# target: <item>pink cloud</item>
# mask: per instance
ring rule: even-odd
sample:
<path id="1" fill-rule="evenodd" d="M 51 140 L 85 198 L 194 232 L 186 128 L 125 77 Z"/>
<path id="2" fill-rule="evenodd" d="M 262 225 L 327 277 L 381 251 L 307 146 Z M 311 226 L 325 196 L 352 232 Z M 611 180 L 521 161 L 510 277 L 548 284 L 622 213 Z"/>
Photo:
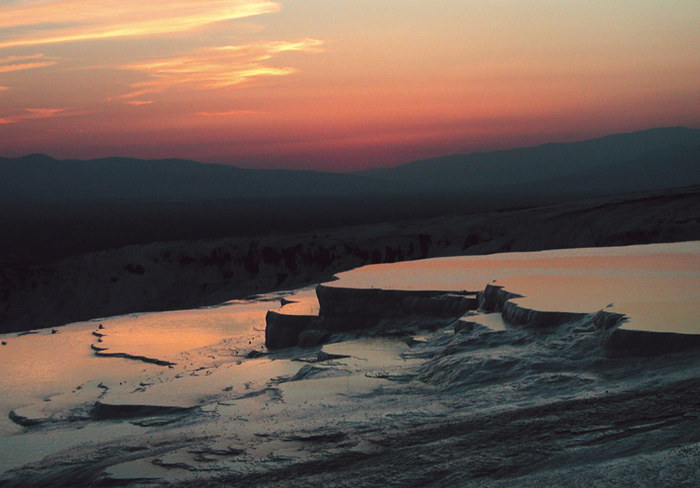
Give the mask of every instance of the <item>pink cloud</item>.
<path id="1" fill-rule="evenodd" d="M 142 95 L 186 88 L 203 90 L 222 89 L 244 84 L 263 77 L 276 77 L 289 75 L 299 71 L 294 67 L 277 67 L 268 65 L 265 62 L 285 52 L 301 52 L 312 53 L 321 51 L 324 41 L 316 39 L 306 38 L 299 41 L 276 41 L 258 42 L 235 46 L 207 47 L 188 55 L 155 60 L 122 66 L 123 69 L 145 73 L 150 79 L 130 85 L 133 91 L 122 96 L 122 98 L 134 98 Z"/>
<path id="2" fill-rule="evenodd" d="M 209 117 L 222 117 L 238 115 L 248 115 L 258 113 L 262 113 L 261 111 L 249 110 L 228 110 L 230 111 L 214 112 L 198 112 L 194 115 Z"/>
<path id="3" fill-rule="evenodd" d="M 79 113 L 62 108 L 26 108 L 21 112 L 14 115 L 7 116 L 0 118 L 0 124 L 9 124 L 21 122 L 25 120 L 46 119 L 76 115 Z"/>
<path id="4" fill-rule="evenodd" d="M 276 12 L 280 9 L 280 3 L 266 0 L 213 0 L 205 2 L 190 0 L 151 0 L 147 2 L 132 0 L 106 0 L 98 2 L 83 0 L 62 0 L 50 2 L 41 2 L 14 8 L 0 7 L 0 29 L 22 28 L 21 33 L 0 41 L 0 48 L 40 45 L 101 39 L 145 36 L 188 31 L 217 22 L 243 18 Z"/>
<path id="5" fill-rule="evenodd" d="M 17 56 L 8 56 L 0 59 L 0 73 L 7 73 L 50 66 L 56 64 L 56 61 L 45 59 L 43 54 L 33 54 L 35 55 Z"/>

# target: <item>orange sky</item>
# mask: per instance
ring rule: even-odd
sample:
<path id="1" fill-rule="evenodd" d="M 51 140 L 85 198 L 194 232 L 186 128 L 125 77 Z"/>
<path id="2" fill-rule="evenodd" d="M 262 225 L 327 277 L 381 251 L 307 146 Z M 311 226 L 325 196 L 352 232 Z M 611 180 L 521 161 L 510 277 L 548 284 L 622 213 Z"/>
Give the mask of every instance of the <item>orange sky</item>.
<path id="1" fill-rule="evenodd" d="M 147 158 L 177 157 L 251 167 L 280 167 L 347 170 L 390 165 L 425 157 L 584 138 L 660 126 L 700 126 L 700 3 L 696 0 L 588 0 L 365 0 L 223 1 L 165 0 L 39 1 L 11 0 L 0 3 L 0 156 L 11 157 L 39 151 L 59 158 L 91 158 L 117 155 Z"/>

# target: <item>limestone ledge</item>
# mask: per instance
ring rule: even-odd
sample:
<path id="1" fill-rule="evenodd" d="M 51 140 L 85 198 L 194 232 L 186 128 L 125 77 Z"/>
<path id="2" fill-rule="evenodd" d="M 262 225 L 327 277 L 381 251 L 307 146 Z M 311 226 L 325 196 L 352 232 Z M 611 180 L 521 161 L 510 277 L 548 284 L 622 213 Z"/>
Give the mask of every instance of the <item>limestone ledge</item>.
<path id="1" fill-rule="evenodd" d="M 402 327 L 409 329 L 414 326 L 433 324 L 446 325 L 478 306 L 477 297 L 471 294 L 442 291 L 366 289 L 346 288 L 318 284 L 316 291 L 320 306 L 319 315 L 289 315 L 282 312 L 268 311 L 266 318 L 266 346 L 271 349 L 298 346 L 313 346 L 327 341 L 331 334 L 370 329 L 380 330 L 386 333 L 395 333 Z"/>
<path id="2" fill-rule="evenodd" d="M 608 354 L 644 356 L 672 353 L 700 346 L 700 335 L 645 331 L 619 328 L 628 319 L 625 315 L 605 310 L 593 311 L 589 314 L 577 312 L 543 311 L 523 307 L 513 300 L 523 296 L 507 290 L 502 286 L 489 284 L 476 296 L 470 294 L 446 291 L 345 288 L 336 286 L 318 285 L 316 291 L 320 306 L 319 315 L 289 315 L 281 312 L 269 311 L 266 318 L 266 345 L 270 350 L 296 346 L 309 347 L 327 342 L 332 334 L 363 330 L 371 330 L 381 333 L 396 333 L 403 325 L 407 333 L 416 328 L 427 328 L 447 325 L 463 316 L 467 311 L 479 309 L 488 312 L 500 312 L 507 325 L 541 329 L 549 329 L 590 317 L 598 329 L 604 330 L 602 344 Z"/>

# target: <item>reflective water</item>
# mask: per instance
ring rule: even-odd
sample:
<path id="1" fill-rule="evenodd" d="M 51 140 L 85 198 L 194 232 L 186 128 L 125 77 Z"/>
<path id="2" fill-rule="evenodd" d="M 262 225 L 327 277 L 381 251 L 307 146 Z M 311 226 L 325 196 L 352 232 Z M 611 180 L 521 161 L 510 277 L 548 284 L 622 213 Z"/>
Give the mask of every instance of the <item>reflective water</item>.
<path id="1" fill-rule="evenodd" d="M 319 432 L 351 436 L 462 412 L 492 411 L 660 384 L 697 375 L 698 356 L 691 353 L 653 359 L 607 358 L 601 348 L 601 334 L 589 317 L 546 333 L 505 326 L 499 314 L 478 314 L 460 319 L 482 325 L 458 330 L 451 326 L 414 335 L 408 343 L 399 338 L 361 337 L 325 345 L 322 352 L 343 357 L 314 363 L 318 349 L 293 349 L 264 356 L 265 312 L 282 308 L 285 314 L 313 314 L 319 311 L 313 287 L 295 291 L 275 293 L 199 309 L 104 318 L 27 335 L 4 334 L 0 354 L 0 472 L 53 455 L 58 459 L 90 459 L 91 449 L 114 450 L 114 462 L 104 471 L 120 479 L 143 475 L 186 478 L 209 470 L 252 471 L 314 458 L 334 451 L 316 451 L 298 437 Z M 330 286 L 344 286 L 481 291 L 490 282 L 525 296 L 516 300 L 519 305 L 541 310 L 594 312 L 604 308 L 629 315 L 627 327 L 698 333 L 700 242 L 666 245 L 451 258 L 365 267 L 343 274 Z M 90 418 L 91 409 L 96 401 L 116 406 L 193 408 L 180 416 L 138 415 L 99 421 Z M 40 423 L 25 428 L 9 420 L 9 411 Z M 241 458 L 225 456 L 230 446 L 247 450 Z M 151 453 L 135 460 L 119 451 Z M 194 471 L 162 467 L 169 464 L 194 466 Z M 152 445 L 168 445 L 167 453 L 158 455 Z M 120 354 L 125 357 L 98 357 L 94 347 L 107 354 Z M 144 357 L 172 363 L 164 366 L 144 361 Z M 372 449 L 360 441 L 352 449 Z"/>
<path id="2" fill-rule="evenodd" d="M 441 258 L 401 263 L 366 266 L 338 275 L 338 279 L 327 286 L 359 288 L 420 289 L 458 291 L 482 291 L 487 284 L 495 284 L 522 296 L 513 301 L 525 308 L 543 311 L 594 313 L 603 309 L 624 314 L 630 318 L 624 327 L 656 331 L 700 334 L 700 242 L 670 244 L 547 251 L 528 253 L 509 253 L 497 255 Z"/>

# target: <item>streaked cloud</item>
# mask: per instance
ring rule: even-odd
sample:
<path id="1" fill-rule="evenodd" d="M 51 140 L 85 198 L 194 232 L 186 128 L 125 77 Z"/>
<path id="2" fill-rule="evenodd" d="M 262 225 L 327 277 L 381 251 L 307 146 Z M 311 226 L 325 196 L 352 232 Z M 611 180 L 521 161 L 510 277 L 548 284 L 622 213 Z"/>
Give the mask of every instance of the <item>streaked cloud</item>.
<path id="1" fill-rule="evenodd" d="M 13 115 L 0 117 L 0 124 L 11 124 L 20 122 L 25 120 L 44 119 L 49 119 L 57 117 L 63 117 L 67 116 L 78 115 L 78 112 L 63 108 L 27 108 Z"/>
<path id="2" fill-rule="evenodd" d="M 4 64 L 21 62 L 25 62 L 29 60 L 34 60 L 39 59 L 44 57 L 44 55 L 40 53 L 29 55 L 14 56 L 10 56 L 0 57 L 0 64 Z"/>
<path id="3" fill-rule="evenodd" d="M 85 0 L 57 0 L 41 2 L 22 2 L 16 7 L 0 7 L 0 48 L 18 47 L 125 37 L 136 37 L 189 31 L 212 23 L 243 18 L 276 12 L 280 9 L 280 3 L 266 0 L 217 0 L 204 2 L 192 0 L 151 0 L 147 2 L 132 0 L 105 0 L 97 2 Z"/>
<path id="4" fill-rule="evenodd" d="M 50 118 L 64 115 L 67 109 L 61 108 L 25 108 L 26 115 L 22 117 L 25 119 Z"/>
<path id="5" fill-rule="evenodd" d="M 56 61 L 45 58 L 43 54 L 33 54 L 35 55 L 17 56 L 8 56 L 0 59 L 0 73 L 6 73 L 50 66 L 56 64 Z"/>
<path id="6" fill-rule="evenodd" d="M 207 117 L 225 117 L 239 115 L 249 115 L 258 113 L 262 113 L 261 111 L 249 110 L 228 110 L 230 111 L 214 112 L 197 112 L 195 115 Z"/>
<path id="7" fill-rule="evenodd" d="M 125 103 L 127 103 L 134 106 L 139 106 L 152 104 L 154 102 L 151 100 L 132 100 Z"/>
<path id="8" fill-rule="evenodd" d="M 307 38 L 299 41 L 278 41 L 258 42 L 235 46 L 206 47 L 186 56 L 181 56 L 122 66 L 123 69 L 145 73 L 149 79 L 131 85 L 132 91 L 121 98 L 133 98 L 175 89 L 194 89 L 207 90 L 227 88 L 246 83 L 258 78 L 290 75 L 297 72 L 297 67 L 277 67 L 264 63 L 282 53 L 291 52 L 320 52 L 325 41 Z"/>

